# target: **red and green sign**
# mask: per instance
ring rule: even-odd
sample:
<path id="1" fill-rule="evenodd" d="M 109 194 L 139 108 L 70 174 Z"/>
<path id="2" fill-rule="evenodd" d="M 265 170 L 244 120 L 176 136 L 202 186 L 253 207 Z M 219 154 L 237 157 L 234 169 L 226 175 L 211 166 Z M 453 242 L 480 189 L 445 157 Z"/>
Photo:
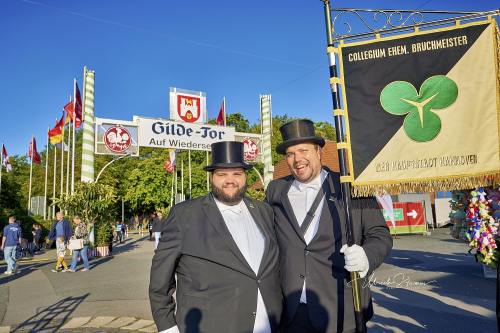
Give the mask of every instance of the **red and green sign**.
<path id="1" fill-rule="evenodd" d="M 392 223 L 388 213 L 383 209 L 383 214 L 387 224 L 390 229 L 391 234 L 416 233 L 423 233 L 427 231 L 426 224 L 425 213 L 423 203 L 419 202 L 393 202 L 393 209 L 395 220 L 395 227 Z"/>

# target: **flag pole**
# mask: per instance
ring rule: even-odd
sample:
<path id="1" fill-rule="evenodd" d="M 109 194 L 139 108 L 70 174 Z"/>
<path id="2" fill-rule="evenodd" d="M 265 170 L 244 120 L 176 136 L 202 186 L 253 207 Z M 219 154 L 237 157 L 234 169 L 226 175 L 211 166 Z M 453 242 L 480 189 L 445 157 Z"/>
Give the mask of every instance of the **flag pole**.
<path id="1" fill-rule="evenodd" d="M 330 0 L 322 0 L 324 5 L 324 13 L 325 19 L 329 62 L 330 86 L 333 108 L 334 112 L 341 109 L 340 98 L 340 88 L 336 81 L 338 78 L 336 62 L 336 55 L 334 50 L 333 33 L 333 28 L 331 18 Z M 347 245 L 351 246 L 355 244 L 353 232 L 353 222 L 351 212 L 351 184 L 347 181 L 342 181 L 342 178 L 348 178 L 349 173 L 347 166 L 347 153 L 345 148 L 338 148 L 338 152 L 341 180 L 341 187 L 346 217 L 346 227 Z M 356 329 L 356 333 L 365 333 L 367 330 L 365 321 L 363 317 L 363 310 L 361 296 L 361 286 L 359 272 L 350 272 L 350 277 L 352 288 L 352 292 Z M 336 133 L 336 143 L 344 142 L 344 121 L 343 116 L 339 113 L 334 113 L 334 117 Z"/>
<path id="2" fill-rule="evenodd" d="M 226 99 L 224 95 L 223 100 L 223 123 L 225 127 L 226 125 Z"/>
<path id="3" fill-rule="evenodd" d="M 55 204 L 54 204 L 56 196 L 56 181 L 57 167 L 56 169 L 57 163 L 57 148 L 54 144 L 54 153 L 53 180 L 53 187 L 52 206 L 52 217 L 55 218 Z M 56 119 L 56 124 L 57 122 L 57 117 Z"/>
<path id="4" fill-rule="evenodd" d="M 65 135 L 65 117 L 63 120 L 62 128 L 62 132 L 61 151 L 61 168 L 60 177 L 61 181 L 60 186 L 60 197 L 62 200 L 64 188 L 64 149 L 65 141 L 64 143 Z M 63 116 L 64 118 L 64 113 Z"/>
<path id="5" fill-rule="evenodd" d="M 188 160 L 189 178 L 189 197 L 191 200 L 192 194 L 192 177 L 191 160 L 191 150 L 188 150 Z"/>
<path id="6" fill-rule="evenodd" d="M 47 217 L 47 189 L 48 173 L 48 169 L 49 149 L 49 136 L 47 131 L 47 142 L 45 158 L 45 176 L 44 195 L 44 218 L 46 221 Z M 48 129 L 49 132 L 50 128 L 50 126 Z"/>
<path id="7" fill-rule="evenodd" d="M 174 165 L 174 171 L 172 173 L 171 190 L 170 205 L 170 210 L 173 206 L 174 190 L 174 176 L 175 178 L 174 173 L 175 175 L 177 171 Z"/>
<path id="8" fill-rule="evenodd" d="M 206 180 L 207 192 L 211 191 L 210 190 L 209 177 L 209 173 L 207 170 L 206 174 L 207 178 Z M 206 162 L 208 166 L 209 164 L 209 151 L 206 151 Z"/>
<path id="9" fill-rule="evenodd" d="M 34 136 L 32 136 L 31 144 L 30 165 L 30 173 L 29 184 L 28 203 L 28 215 L 30 215 L 31 207 L 31 195 L 32 177 L 32 170 L 34 154 L 34 139 L 33 141 Z"/>
<path id="10" fill-rule="evenodd" d="M 75 169 L 75 156 L 76 128 L 76 124 L 75 126 L 76 120 L 76 78 L 74 78 L 74 93 L 75 99 L 74 103 L 75 107 L 74 106 L 73 126 L 73 131 L 72 152 L 72 165 L 71 170 L 72 168 L 71 177 L 71 194 L 75 193 L 74 192 L 75 182 L 75 177 L 74 173 Z M 83 111 L 83 104 L 82 106 L 81 105 Z"/>
<path id="11" fill-rule="evenodd" d="M 70 165 L 71 139 L 71 132 L 72 134 L 71 127 L 71 121 L 69 125 L 68 140 L 68 148 L 66 164 L 66 184 L 65 193 L 68 194 L 69 190 L 69 185 L 70 177 L 69 179 L 70 169 Z"/>
<path id="12" fill-rule="evenodd" d="M 185 155 L 182 155 L 181 164 L 181 197 L 184 202 L 185 197 L 184 186 L 184 160 L 183 156 Z"/>
<path id="13" fill-rule="evenodd" d="M 3 153 L 4 149 L 4 145 L 2 142 L 2 150 L 0 156 L 0 198 L 1 196 L 2 179 L 3 160 Z"/>

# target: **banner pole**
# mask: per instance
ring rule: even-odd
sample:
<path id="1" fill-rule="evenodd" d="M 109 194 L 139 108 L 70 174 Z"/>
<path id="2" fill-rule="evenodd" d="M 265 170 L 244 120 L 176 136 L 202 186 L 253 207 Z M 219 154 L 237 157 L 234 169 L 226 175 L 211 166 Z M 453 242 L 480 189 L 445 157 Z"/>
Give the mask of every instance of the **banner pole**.
<path id="1" fill-rule="evenodd" d="M 356 329 L 357 333 L 365 333 L 367 330 L 363 316 L 361 300 L 361 289 L 359 272 L 351 272 L 350 274 L 352 289 Z M 347 223 L 346 222 L 347 245 L 351 246 L 355 244 L 353 233 L 353 224 L 351 212 L 351 189 L 350 182 L 341 181 L 342 196 L 343 198 Z M 324 10 L 328 48 L 334 48 L 333 37 L 333 28 L 331 18 L 330 0 L 322 0 L 324 4 Z M 338 154 L 341 177 L 344 176 L 344 178 L 349 175 L 347 164 L 347 153 L 345 148 L 338 148 Z M 334 114 L 334 118 L 336 133 L 336 142 L 340 143 L 345 141 L 343 122 L 342 116 Z M 330 84 L 333 107 L 334 110 L 341 109 L 339 92 L 340 88 L 336 82 Z M 329 69 L 330 79 L 334 78 L 338 78 L 335 51 L 328 52 L 329 60 Z"/>

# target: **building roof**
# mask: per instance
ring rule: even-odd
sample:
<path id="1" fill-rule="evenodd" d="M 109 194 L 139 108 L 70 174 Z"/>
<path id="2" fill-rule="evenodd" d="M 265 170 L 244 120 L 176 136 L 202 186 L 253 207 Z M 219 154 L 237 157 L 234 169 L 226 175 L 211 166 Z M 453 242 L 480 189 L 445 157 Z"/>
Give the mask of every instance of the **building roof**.
<path id="1" fill-rule="evenodd" d="M 339 168 L 338 153 L 336 143 L 333 141 L 325 140 L 325 146 L 323 147 L 321 157 L 323 166 L 327 167 L 333 171 L 339 172 Z M 273 179 L 275 179 L 290 175 L 290 171 L 283 157 L 274 167 Z M 262 184 L 260 180 L 249 186 L 254 189 L 262 189 Z"/>
<path id="2" fill-rule="evenodd" d="M 321 157 L 323 166 L 327 167 L 333 171 L 339 172 L 339 164 L 337 147 L 334 141 L 325 140 L 325 146 L 323 147 Z M 275 179 L 290 175 L 290 171 L 283 157 L 274 167 L 273 179 Z"/>

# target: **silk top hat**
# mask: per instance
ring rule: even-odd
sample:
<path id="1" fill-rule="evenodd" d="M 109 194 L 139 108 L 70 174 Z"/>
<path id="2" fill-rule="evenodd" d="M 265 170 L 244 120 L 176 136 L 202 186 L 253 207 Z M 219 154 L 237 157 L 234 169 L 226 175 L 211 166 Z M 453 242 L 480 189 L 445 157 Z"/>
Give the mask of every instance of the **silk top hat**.
<path id="1" fill-rule="evenodd" d="M 317 144 L 322 148 L 325 144 L 325 140 L 321 137 L 316 135 L 315 132 L 314 124 L 312 121 L 305 119 L 301 119 L 297 120 L 294 120 L 284 124 L 280 127 L 280 131 L 282 136 L 283 142 L 276 147 L 276 151 L 280 154 L 285 154 L 287 148 L 294 145 L 307 142 Z"/>
<path id="2" fill-rule="evenodd" d="M 204 171 L 212 171 L 219 168 L 242 168 L 245 170 L 249 170 L 253 166 L 244 162 L 244 145 L 242 142 L 230 141 L 223 141 L 221 142 L 214 143 L 211 145 L 212 159 L 212 164 L 204 167 Z"/>

